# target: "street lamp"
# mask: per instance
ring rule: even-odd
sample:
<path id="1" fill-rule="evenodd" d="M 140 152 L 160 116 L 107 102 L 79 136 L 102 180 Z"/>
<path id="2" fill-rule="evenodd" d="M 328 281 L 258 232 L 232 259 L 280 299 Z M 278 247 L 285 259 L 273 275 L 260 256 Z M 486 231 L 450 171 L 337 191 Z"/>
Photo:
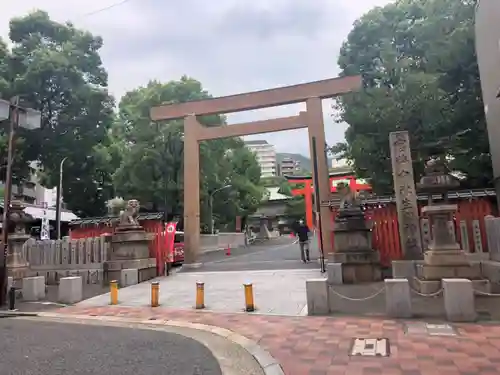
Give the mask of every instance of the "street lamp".
<path id="1" fill-rule="evenodd" d="M 214 234 L 214 229 L 213 210 L 213 196 L 218 192 L 228 188 L 231 188 L 232 186 L 233 185 L 229 184 L 215 190 L 211 193 L 209 197 L 210 215 L 210 233 L 213 234 Z"/>
<path id="2" fill-rule="evenodd" d="M 37 129 L 41 127 L 41 112 L 28 108 L 24 108 L 19 105 L 19 96 L 15 96 L 10 101 L 0 100 L 0 121 L 8 120 L 9 124 L 6 179 L 5 177 L 4 203 L 2 229 L 3 254 L 0 258 L 0 306 L 4 305 L 6 300 L 7 272 L 8 234 L 8 228 L 9 212 L 11 204 L 12 178 L 12 172 L 13 156 L 15 152 L 15 144 L 14 142 L 15 132 L 18 126 L 31 130 Z"/>
<path id="3" fill-rule="evenodd" d="M 63 169 L 64 163 L 68 158 L 69 157 L 65 157 L 61 160 L 60 164 L 59 173 L 59 181 L 57 189 L 56 198 L 56 238 L 57 240 L 61 239 L 61 212 L 62 208 L 61 199 L 62 194 L 63 174 Z"/>

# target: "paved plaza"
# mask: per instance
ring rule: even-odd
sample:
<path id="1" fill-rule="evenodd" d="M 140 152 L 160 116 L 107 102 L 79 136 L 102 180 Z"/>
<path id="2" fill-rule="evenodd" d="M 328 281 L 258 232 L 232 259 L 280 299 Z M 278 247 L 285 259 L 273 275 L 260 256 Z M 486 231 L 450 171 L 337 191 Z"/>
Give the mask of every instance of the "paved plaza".
<path id="1" fill-rule="evenodd" d="M 154 279 L 160 283 L 160 306 L 165 307 L 183 309 L 191 309 L 195 306 L 196 282 L 204 282 L 206 310 L 218 312 L 242 312 L 245 305 L 243 284 L 252 282 L 257 313 L 298 316 L 307 314 L 306 299 L 306 279 L 326 277 L 321 274 L 318 259 L 319 252 L 316 245 L 316 241 L 312 240 L 311 262 L 305 265 L 300 261 L 299 248 L 294 238 L 281 237 L 270 240 L 263 245 L 237 249 L 229 256 L 223 251 L 208 253 L 201 256 L 201 267 L 183 269 L 171 276 Z M 150 305 L 150 281 L 119 289 L 119 306 L 144 307 Z M 110 297 L 107 293 L 80 302 L 77 306 L 107 306 L 110 302 Z"/>
<path id="2" fill-rule="evenodd" d="M 319 269 L 307 269 L 303 270 L 276 270 L 254 271 L 200 272 L 179 273 L 173 276 L 155 279 L 160 282 L 160 306 L 183 309 L 192 309 L 195 304 L 196 282 L 205 282 L 205 302 L 207 310 L 221 312 L 242 312 L 245 306 L 243 284 L 249 282 L 253 283 L 254 296 L 257 312 L 267 314 L 292 315 L 303 315 L 307 313 L 306 306 L 306 279 L 322 277 Z M 151 286 L 150 282 L 147 282 L 119 289 L 119 306 L 125 306 L 138 307 L 150 305 Z M 108 293 L 79 302 L 76 306 L 87 307 L 107 306 L 110 302 L 110 297 Z"/>

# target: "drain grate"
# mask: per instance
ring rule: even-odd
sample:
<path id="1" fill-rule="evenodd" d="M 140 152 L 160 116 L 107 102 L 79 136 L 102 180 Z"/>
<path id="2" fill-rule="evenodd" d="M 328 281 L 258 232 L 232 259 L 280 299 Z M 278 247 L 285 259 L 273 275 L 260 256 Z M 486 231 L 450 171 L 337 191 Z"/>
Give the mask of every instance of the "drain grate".
<path id="1" fill-rule="evenodd" d="M 390 353 L 390 349 L 389 340 L 386 338 L 354 338 L 353 341 L 350 352 L 349 352 L 351 356 L 370 356 L 374 357 L 378 356 L 383 357 L 388 357 Z"/>
<path id="2" fill-rule="evenodd" d="M 426 325 L 427 333 L 432 336 L 457 336 L 457 332 L 456 331 L 451 325 L 447 324 L 433 324 L 427 323 Z"/>

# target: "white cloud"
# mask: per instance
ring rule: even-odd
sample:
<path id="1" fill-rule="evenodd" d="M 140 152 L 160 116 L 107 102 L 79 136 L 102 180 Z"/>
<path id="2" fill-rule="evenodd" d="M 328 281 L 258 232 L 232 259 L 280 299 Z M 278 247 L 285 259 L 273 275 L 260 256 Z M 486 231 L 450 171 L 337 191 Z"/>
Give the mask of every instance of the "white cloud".
<path id="1" fill-rule="evenodd" d="M 70 21 L 104 38 L 102 57 L 109 74 L 111 91 L 118 97 L 128 90 L 147 83 L 149 79 L 168 81 L 186 74 L 200 80 L 208 91 L 215 95 L 225 95 L 334 77 L 338 72 L 336 60 L 341 43 L 346 37 L 354 21 L 373 7 L 387 4 L 392 0 L 313 0 L 221 0 L 208 2 L 204 0 L 132 0 L 105 11 L 86 16 L 93 11 L 114 4 L 117 0 L 98 1 L 94 0 L 67 2 L 60 0 L 26 0 L 4 4 L 0 16 L 0 35 L 7 36 L 9 18 L 21 16 L 36 8 L 45 10 L 57 21 Z M 266 139 L 283 152 L 299 152 L 308 156 L 308 143 L 306 130 L 299 130 L 252 137 Z M 230 121 L 239 122 L 295 114 L 301 106 L 291 106 L 229 116 Z M 327 142 L 332 144 L 342 139 L 346 127 L 332 122 L 329 101 L 324 101 Z"/>

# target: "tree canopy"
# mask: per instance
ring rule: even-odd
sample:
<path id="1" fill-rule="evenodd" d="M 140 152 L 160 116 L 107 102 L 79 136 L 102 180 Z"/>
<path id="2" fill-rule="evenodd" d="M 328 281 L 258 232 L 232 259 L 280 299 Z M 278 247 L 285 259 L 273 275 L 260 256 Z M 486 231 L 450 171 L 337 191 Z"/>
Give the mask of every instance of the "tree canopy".
<path id="1" fill-rule="evenodd" d="M 342 75 L 362 74 L 365 88 L 359 92 L 344 96 L 337 100 L 338 121 L 347 122 L 346 142 L 338 144 L 332 148 L 332 152 L 353 162 L 357 175 L 369 179 L 376 192 L 383 193 L 391 192 L 393 188 L 388 136 L 391 131 L 408 130 L 410 134 L 416 178 L 422 170 L 424 160 L 439 149 L 443 156 L 450 157 L 450 168 L 466 173 L 469 187 L 484 187 L 490 185 L 492 176 L 490 155 L 474 43 L 474 13 L 477 0 L 400 0 L 383 7 L 375 8 L 356 21 L 341 49 L 338 61 Z"/>
<path id="2" fill-rule="evenodd" d="M 64 198 L 71 210 L 80 215 L 96 215 L 105 212 L 105 201 L 112 193 L 109 175 L 96 155 L 96 148 L 107 144 L 108 138 L 107 134 L 114 117 L 113 111 L 114 103 L 107 90 L 107 75 L 98 53 L 103 43 L 101 38 L 76 28 L 70 23 L 62 24 L 52 21 L 46 12 L 36 11 L 25 16 L 11 20 L 9 37 L 13 47 L 9 50 L 4 42 L 0 42 L 0 95 L 5 101 L 18 94 L 22 104 L 41 111 L 42 116 L 41 129 L 29 131 L 19 129 L 18 134 L 13 178 L 15 182 L 20 182 L 30 174 L 29 162 L 38 161 L 41 168 L 39 175 L 42 183 L 49 187 L 57 185 L 59 177 L 59 166 L 63 158 L 67 158 L 63 173 Z M 6 126 L 0 131 L 0 156 L 2 164 L 6 164 Z"/>
<path id="3" fill-rule="evenodd" d="M 165 103 L 175 103 L 210 98 L 210 96 L 195 79 L 184 76 L 178 81 L 171 81 L 167 83 L 153 82 L 125 94 L 120 102 L 118 118 L 111 131 L 114 147 L 121 150 L 122 161 L 113 176 L 117 194 L 138 199 L 144 203 L 149 203 L 152 210 L 164 211 L 171 216 L 182 216 L 183 204 L 183 120 L 152 122 L 149 117 L 150 107 Z M 231 138 L 201 142 L 200 149 L 201 188 L 200 193 L 202 211 L 201 215 L 202 227 L 208 230 L 210 196 L 213 196 L 213 214 L 218 223 L 234 222 L 235 215 L 244 216 L 254 212 L 261 200 L 263 191 L 260 185 L 260 168 L 253 153 L 247 149 L 240 138 Z M 205 126 L 225 126 L 225 119 L 222 115 L 200 117 L 199 121 Z M 230 188 L 220 189 L 230 184 Z"/>
<path id="4" fill-rule="evenodd" d="M 39 167 L 38 176 L 44 186 L 51 187 L 58 183 L 60 163 L 65 159 L 63 178 L 63 196 L 70 209 L 80 216 L 97 216 L 106 213 L 105 202 L 116 195 L 138 199 L 152 210 L 162 210 L 171 215 L 182 216 L 183 188 L 183 121 L 173 121 L 153 123 L 149 118 L 150 107 L 167 102 L 181 102 L 210 98 L 199 81 L 186 77 L 166 83 L 154 82 L 124 94 L 116 113 L 113 99 L 107 91 L 107 75 L 99 54 L 104 40 L 68 23 L 63 24 L 52 21 L 46 12 L 36 11 L 10 21 L 10 48 L 0 39 L 0 98 L 7 100 L 17 94 L 21 99 L 21 104 L 39 110 L 42 115 L 41 129 L 29 131 L 19 129 L 17 133 L 13 177 L 15 183 L 21 183 L 33 172 L 29 162 L 36 161 Z M 213 213 L 218 223 L 233 222 L 236 215 L 246 215 L 255 211 L 261 200 L 263 191 L 260 185 L 260 168 L 255 158 L 238 137 L 200 143 L 202 219 L 208 224 L 209 198 L 213 194 Z M 0 128 L 0 163 L 6 165 L 7 143 L 7 125 Z M 219 115 L 200 117 L 200 122 L 206 126 L 225 126 L 225 117 Z M 5 168 L 0 168 L 0 179 L 5 179 Z M 229 183 L 231 188 L 218 190 Z"/>

